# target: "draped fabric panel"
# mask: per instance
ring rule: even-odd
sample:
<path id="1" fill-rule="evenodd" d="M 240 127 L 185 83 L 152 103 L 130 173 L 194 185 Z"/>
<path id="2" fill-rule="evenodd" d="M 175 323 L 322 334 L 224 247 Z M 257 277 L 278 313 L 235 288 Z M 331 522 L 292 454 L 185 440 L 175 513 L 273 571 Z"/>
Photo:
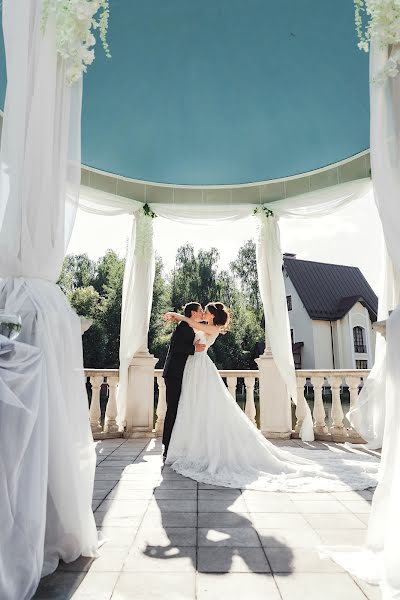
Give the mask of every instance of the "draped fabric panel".
<path id="1" fill-rule="evenodd" d="M 257 243 L 257 267 L 260 293 L 264 307 L 266 327 L 266 335 L 270 343 L 272 354 L 280 374 L 287 387 L 288 393 L 295 404 L 297 404 L 297 394 L 296 379 L 291 340 L 289 319 L 286 301 L 286 294 L 282 270 L 283 264 L 278 221 L 274 216 L 267 217 L 262 211 L 259 215 L 259 233 Z M 313 424 L 310 409 L 306 403 L 306 414 L 300 432 L 300 436 L 303 441 L 314 441 Z"/>
<path id="2" fill-rule="evenodd" d="M 39 349 L 17 342 L 11 342 L 6 338 L 0 335 L 0 496 L 1 500 L 0 521 L 0 597 L 4 600 L 30 599 L 33 595 L 42 572 L 46 515 L 48 439 L 47 390 L 45 383 L 45 371 L 43 357 Z M 27 497 L 29 501 L 29 508 L 27 511 Z"/>
<path id="3" fill-rule="evenodd" d="M 16 525 L 23 527 L 29 515 L 32 525 L 36 520 L 37 503 L 32 504 L 31 499 L 47 491 L 46 526 L 42 563 L 39 569 L 36 552 L 31 552 L 23 571 L 14 578 L 16 588 L 9 600 L 22 600 L 32 597 L 21 591 L 39 582 L 40 572 L 44 575 L 54 571 L 61 557 L 68 563 L 81 555 L 96 556 L 98 543 L 91 503 L 96 457 L 89 424 L 87 397 L 84 383 L 80 321 L 56 284 L 73 224 L 78 203 L 80 176 L 80 130 L 82 82 L 72 87 L 65 85 L 64 65 L 56 53 L 55 22 L 50 18 L 44 33 L 42 29 L 42 0 L 3 0 L 3 25 L 8 83 L 7 87 L 0 155 L 0 298 L 0 309 L 22 315 L 21 341 L 40 349 L 44 362 L 45 373 L 44 390 L 33 429 L 43 432 L 43 420 L 48 426 L 48 435 L 41 440 L 43 447 L 48 447 L 48 456 L 38 455 L 37 470 L 43 472 L 47 469 L 47 477 L 26 478 L 24 499 L 16 519 Z M 0 541 L 0 562 L 9 550 Z M 11 439 L 16 434 L 8 429 L 4 434 Z M 43 544 L 38 531 L 37 544 Z"/>
<path id="4" fill-rule="evenodd" d="M 153 219 L 149 216 L 145 215 L 143 210 L 138 210 L 135 214 L 132 221 L 132 227 L 125 267 L 123 286 L 120 343 L 120 359 L 119 382 L 117 399 L 118 411 L 118 422 L 121 427 L 125 425 L 127 408 L 128 372 L 133 356 L 140 351 L 148 354 L 147 340 L 152 304 L 153 288 L 155 272 L 155 264 L 153 234 Z"/>

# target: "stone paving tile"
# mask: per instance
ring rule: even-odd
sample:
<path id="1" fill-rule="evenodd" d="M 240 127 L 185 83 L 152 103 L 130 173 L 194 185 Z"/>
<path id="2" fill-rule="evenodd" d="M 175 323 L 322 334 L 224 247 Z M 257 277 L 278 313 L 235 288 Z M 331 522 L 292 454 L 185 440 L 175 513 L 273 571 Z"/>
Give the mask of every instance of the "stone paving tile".
<path id="1" fill-rule="evenodd" d="M 282 600 L 321 600 L 322 597 L 325 600 L 365 600 L 365 596 L 361 590 L 348 574 L 344 573 L 296 573 L 289 576 L 281 575 L 275 575 L 274 578 L 279 589 Z"/>
<path id="2" fill-rule="evenodd" d="M 265 548 L 266 555 L 273 573 L 322 573 L 343 572 L 343 569 L 333 561 L 328 558 L 324 559 L 320 557 L 318 551 L 314 548 Z"/>
<path id="3" fill-rule="evenodd" d="M 211 528 L 198 528 L 198 546 L 233 547 L 260 547 L 261 545 L 260 540 L 255 530 L 247 527 L 243 528 L 238 527 L 234 528 L 224 528 L 220 527 L 215 529 Z"/>
<path id="4" fill-rule="evenodd" d="M 119 573 L 106 572 L 102 572 L 90 572 L 85 574 L 85 576 L 78 588 L 71 597 L 71 600 L 110 600 L 112 596 L 114 588 L 120 575 Z"/>
<path id="5" fill-rule="evenodd" d="M 365 526 L 367 526 L 369 521 L 369 514 L 363 514 L 355 513 L 354 516 L 358 518 Z"/>
<path id="6" fill-rule="evenodd" d="M 115 527 L 109 527 L 105 526 L 98 529 L 100 535 L 106 539 L 105 546 L 106 547 L 112 546 L 116 547 L 120 547 L 128 549 L 131 547 L 136 537 L 138 531 L 138 527 L 127 528 Z M 99 551 L 102 552 L 103 545 Z"/>
<path id="7" fill-rule="evenodd" d="M 195 547 L 180 547 L 180 548 L 168 546 L 149 546 L 146 548 L 133 548 L 127 555 L 123 568 L 124 572 L 128 571 L 138 573 L 151 572 L 155 573 L 170 572 L 185 573 L 196 572 L 196 557 L 197 553 Z M 167 595 L 169 590 L 166 590 Z"/>
<path id="8" fill-rule="evenodd" d="M 284 500 L 280 502 L 277 500 L 267 500 L 263 501 L 257 500 L 255 501 L 247 499 L 246 498 L 245 503 L 249 512 L 254 513 L 288 513 L 296 513 L 300 512 L 294 503 L 289 500 Z"/>
<path id="9" fill-rule="evenodd" d="M 350 512 L 357 514 L 369 514 L 371 509 L 371 506 L 369 502 L 365 500 L 356 501 L 350 500 L 352 501 L 343 500 L 342 503 Z"/>
<path id="10" fill-rule="evenodd" d="M 322 540 L 319 531 L 314 531 L 311 527 L 300 530 L 294 529 L 295 530 L 286 529 L 256 529 L 261 540 L 261 543 L 264 548 L 280 548 L 284 547 L 291 548 L 314 548 L 321 544 Z M 351 530 L 355 532 L 359 530 Z"/>
<path id="11" fill-rule="evenodd" d="M 132 528 L 137 527 L 141 524 L 143 517 L 139 515 L 131 516 L 116 516 L 110 515 L 106 512 L 99 511 L 94 514 L 96 525 L 103 527 L 105 526 L 110 527 L 122 527 L 131 529 Z"/>
<path id="12" fill-rule="evenodd" d="M 212 528 L 227 527 L 233 528 L 238 527 L 254 527 L 252 522 L 249 517 L 249 514 L 245 513 L 221 512 L 217 513 L 198 513 L 198 526 L 204 528 L 208 527 Z"/>
<path id="13" fill-rule="evenodd" d="M 320 530 L 316 530 L 323 543 L 329 545 L 338 545 L 361 546 L 365 545 L 366 537 L 366 529 L 322 529 Z"/>
<path id="14" fill-rule="evenodd" d="M 77 573 L 57 571 L 54 573 L 41 579 L 39 586 L 32 600 L 70 600 L 84 579 L 86 574 L 82 572 Z"/>
<path id="15" fill-rule="evenodd" d="M 170 500 L 154 499 L 150 502 L 149 510 L 158 510 L 162 513 L 169 512 L 177 512 L 182 513 L 189 512 L 196 512 L 197 508 L 197 500 L 180 500 L 174 499 Z"/>
<path id="16" fill-rule="evenodd" d="M 108 516 L 124 516 L 126 517 L 138 515 L 143 515 L 147 509 L 151 501 L 147 500 L 131 500 L 107 499 L 102 502 L 100 506 L 97 510 L 97 512 L 106 512 Z"/>
<path id="17" fill-rule="evenodd" d="M 293 500 L 295 511 L 301 514 L 347 514 L 347 509 L 341 502 L 333 500 L 331 501 L 299 501 Z"/>
<path id="18" fill-rule="evenodd" d="M 133 546 L 142 548 L 146 546 L 172 546 L 180 548 L 181 547 L 195 547 L 197 542 L 197 529 L 194 527 L 177 527 L 173 528 L 163 527 L 140 527 Z"/>
<path id="19" fill-rule="evenodd" d="M 148 489 L 131 489 L 124 487 L 117 486 L 107 494 L 107 500 L 123 500 L 127 501 L 136 500 L 145 500 L 150 501 L 153 497 L 153 488 L 149 487 Z"/>
<path id="20" fill-rule="evenodd" d="M 106 544 L 104 544 L 99 551 L 100 556 L 95 559 L 82 556 L 75 561 L 70 563 L 65 563 L 61 561 L 57 571 L 76 572 L 88 571 L 99 572 L 120 572 L 124 563 L 128 549 L 123 547 L 117 547 Z"/>
<path id="21" fill-rule="evenodd" d="M 213 490 L 200 488 L 198 491 L 198 496 L 199 500 L 221 500 L 225 501 L 227 498 L 232 500 L 244 497 L 244 495 L 239 492 L 232 490 L 224 488 L 225 489 L 217 489 Z"/>
<path id="22" fill-rule="evenodd" d="M 154 490 L 153 495 L 156 500 L 197 500 L 197 489 L 167 489 L 160 487 Z"/>
<path id="23" fill-rule="evenodd" d="M 155 578 L 154 573 L 131 573 L 123 572 L 119 578 L 115 587 L 112 600 L 167 600 L 195 600 L 196 595 L 195 590 L 195 573 L 168 573 L 160 572 Z"/>
<path id="24" fill-rule="evenodd" d="M 220 512 L 237 512 L 244 513 L 249 512 L 245 502 L 241 497 L 233 499 L 229 497 L 224 498 L 226 499 L 221 499 L 215 500 L 213 499 L 209 500 L 199 499 L 198 504 L 198 512 L 213 512 L 211 513 Z"/>
<path id="25" fill-rule="evenodd" d="M 142 524 L 143 527 L 156 527 L 160 526 L 167 527 L 197 527 L 197 512 L 186 512 L 182 513 L 176 512 L 165 512 L 161 514 L 159 510 L 153 510 L 155 509 L 147 511 L 143 519 Z"/>
<path id="26" fill-rule="evenodd" d="M 158 487 L 162 487 L 164 489 L 197 489 L 197 483 L 189 479 L 183 479 L 181 480 L 162 480 L 158 485 Z"/>
<path id="27" fill-rule="evenodd" d="M 231 553 L 228 548 L 198 547 L 197 568 L 198 572 L 215 573 L 270 573 L 270 567 L 264 552 L 261 548 L 243 547 L 239 549 L 234 549 Z"/>
<path id="28" fill-rule="evenodd" d="M 306 519 L 304 515 L 298 514 L 282 514 L 282 515 L 275 513 L 250 513 L 250 518 L 252 522 L 257 529 L 261 528 L 264 529 L 285 529 L 296 530 L 309 529 L 311 524 Z"/>
<path id="29" fill-rule="evenodd" d="M 353 578 L 356 583 L 364 593 L 367 599 L 370 600 L 381 600 L 382 598 L 382 594 L 380 588 L 377 586 L 373 586 L 363 581 L 356 578 Z"/>
<path id="30" fill-rule="evenodd" d="M 273 577 L 267 574 L 243 573 L 230 573 L 223 576 L 217 574 L 199 573 L 197 576 L 197 600 L 282 600 Z"/>
<path id="31" fill-rule="evenodd" d="M 329 529 L 333 528 L 338 529 L 365 529 L 366 525 L 358 518 L 354 515 L 349 513 L 347 514 L 307 514 L 303 515 L 307 522 L 315 529 Z"/>

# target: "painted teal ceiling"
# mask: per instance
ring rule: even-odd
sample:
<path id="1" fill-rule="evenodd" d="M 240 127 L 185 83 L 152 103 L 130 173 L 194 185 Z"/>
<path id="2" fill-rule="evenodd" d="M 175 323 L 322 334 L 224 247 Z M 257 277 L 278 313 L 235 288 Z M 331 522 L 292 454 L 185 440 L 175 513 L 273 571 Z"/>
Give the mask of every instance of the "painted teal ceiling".
<path id="1" fill-rule="evenodd" d="M 358 50 L 354 27 L 353 2 L 349 0 L 136 0 L 110 0 L 111 14 L 109 36 L 112 59 L 105 59 L 101 48 L 97 46 L 97 59 L 85 78 L 82 132 L 83 163 L 95 168 L 132 178 L 156 182 L 186 184 L 234 184 L 274 179 L 303 173 L 340 161 L 369 147 L 368 56 Z M 4 59 L 2 55 L 0 91 L 4 100 Z"/>

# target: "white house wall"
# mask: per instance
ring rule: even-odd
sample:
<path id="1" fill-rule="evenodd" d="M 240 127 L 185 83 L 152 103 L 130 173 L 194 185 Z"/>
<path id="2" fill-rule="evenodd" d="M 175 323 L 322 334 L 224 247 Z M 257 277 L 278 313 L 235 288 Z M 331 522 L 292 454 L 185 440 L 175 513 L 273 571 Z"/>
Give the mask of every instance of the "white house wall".
<path id="1" fill-rule="evenodd" d="M 292 297 L 292 309 L 289 313 L 290 326 L 293 331 L 295 342 L 303 342 L 305 346 L 301 349 L 302 363 L 302 369 L 314 369 L 315 367 L 314 342 L 312 321 L 307 312 L 297 292 L 290 279 L 285 275 L 285 281 L 286 295 Z"/>
<path id="2" fill-rule="evenodd" d="M 315 360 L 315 369 L 333 369 L 332 348 L 332 342 L 330 321 L 314 320 L 312 321 L 313 329 L 314 348 Z"/>

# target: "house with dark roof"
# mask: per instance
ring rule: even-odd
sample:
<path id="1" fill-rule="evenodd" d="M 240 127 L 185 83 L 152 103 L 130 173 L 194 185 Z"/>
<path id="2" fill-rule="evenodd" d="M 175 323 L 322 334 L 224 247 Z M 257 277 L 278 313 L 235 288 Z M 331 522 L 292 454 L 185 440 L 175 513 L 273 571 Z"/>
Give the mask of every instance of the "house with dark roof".
<path id="1" fill-rule="evenodd" d="M 296 368 L 309 369 L 340 369 L 371 368 L 374 360 L 375 333 L 371 326 L 377 319 L 378 299 L 359 268 L 297 259 L 294 254 L 284 254 L 284 275 L 294 356 Z"/>

